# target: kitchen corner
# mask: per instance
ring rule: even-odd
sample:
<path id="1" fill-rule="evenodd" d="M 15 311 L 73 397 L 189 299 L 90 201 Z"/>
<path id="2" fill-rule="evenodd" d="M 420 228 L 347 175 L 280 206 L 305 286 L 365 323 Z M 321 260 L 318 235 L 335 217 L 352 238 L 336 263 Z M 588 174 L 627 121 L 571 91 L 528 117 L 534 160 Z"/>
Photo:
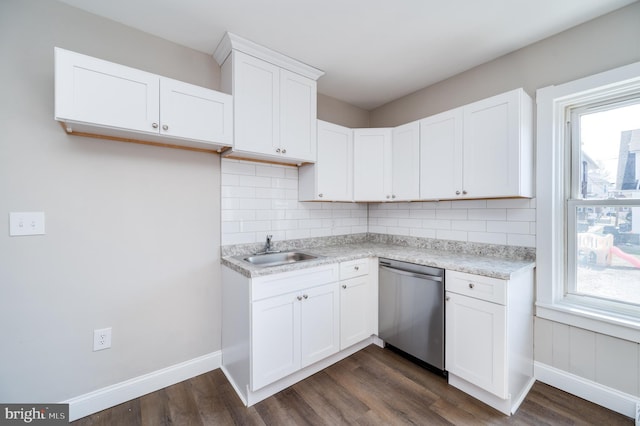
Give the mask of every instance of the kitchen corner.
<path id="1" fill-rule="evenodd" d="M 507 415 L 515 412 L 533 384 L 533 273 L 535 266 L 535 251 L 530 248 L 369 233 L 270 242 L 271 251 L 304 253 L 318 258 L 265 267 L 247 262 L 247 255 L 264 252 L 264 243 L 222 246 L 222 295 L 223 299 L 222 370 L 244 403 L 250 406 L 372 344 L 406 350 L 392 341 L 384 341 L 383 330 L 388 331 L 389 305 L 394 318 L 392 336 L 403 335 L 402 341 L 422 341 L 418 344 L 440 352 L 445 366 L 424 361 L 426 368 L 435 368 L 447 377 L 449 383 Z M 422 274 L 400 271 L 383 279 L 383 260 L 425 266 L 442 274 L 429 280 L 440 282 L 437 290 L 433 287 L 426 293 L 429 279 L 420 279 Z M 416 356 L 410 348 L 405 353 L 411 358 Z"/>

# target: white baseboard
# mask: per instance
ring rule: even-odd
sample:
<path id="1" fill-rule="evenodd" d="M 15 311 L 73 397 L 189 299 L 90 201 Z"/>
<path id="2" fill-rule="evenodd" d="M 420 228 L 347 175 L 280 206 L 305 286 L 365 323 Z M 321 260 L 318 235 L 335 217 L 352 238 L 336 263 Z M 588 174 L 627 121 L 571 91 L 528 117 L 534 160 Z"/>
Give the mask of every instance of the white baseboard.
<path id="1" fill-rule="evenodd" d="M 146 374 L 78 396 L 62 402 L 69 405 L 69 422 L 89 415 L 125 402 L 188 379 L 213 370 L 221 366 L 221 351 L 218 351 Z"/>
<path id="2" fill-rule="evenodd" d="M 636 403 L 640 402 L 640 398 L 619 391 L 559 369 L 538 362 L 534 362 L 534 375 L 537 380 L 607 408 L 634 419 L 636 415 Z"/>

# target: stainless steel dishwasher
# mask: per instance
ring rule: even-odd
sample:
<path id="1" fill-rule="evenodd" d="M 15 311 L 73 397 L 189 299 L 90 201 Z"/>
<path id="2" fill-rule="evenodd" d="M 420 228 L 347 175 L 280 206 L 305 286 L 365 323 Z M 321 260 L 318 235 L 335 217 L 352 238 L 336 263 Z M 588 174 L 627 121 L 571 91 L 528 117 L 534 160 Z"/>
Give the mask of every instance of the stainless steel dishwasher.
<path id="1" fill-rule="evenodd" d="M 390 259 L 379 258 L 379 336 L 387 345 L 413 357 L 426 366 L 446 375 L 444 361 L 444 270 Z"/>

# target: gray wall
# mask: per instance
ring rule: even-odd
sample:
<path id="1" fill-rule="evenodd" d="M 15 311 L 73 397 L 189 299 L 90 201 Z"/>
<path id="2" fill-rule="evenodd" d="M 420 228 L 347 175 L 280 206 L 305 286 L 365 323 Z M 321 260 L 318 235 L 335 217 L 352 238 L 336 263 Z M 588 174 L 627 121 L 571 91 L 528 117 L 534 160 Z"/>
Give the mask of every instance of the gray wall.
<path id="1" fill-rule="evenodd" d="M 640 1 L 631 5 L 504 56 L 382 106 L 370 112 L 370 122 L 372 127 L 396 126 L 522 86 L 533 98 L 538 88 L 565 82 L 627 64 L 640 60 Z"/>
<path id="2" fill-rule="evenodd" d="M 318 93 L 318 106 L 317 115 L 319 119 L 347 127 L 356 128 L 369 127 L 369 112 L 365 110 L 328 96 Z"/>
<path id="3" fill-rule="evenodd" d="M 0 79 L 5 82 L 0 105 L 0 295 L 0 402 L 54 402 L 74 397 L 111 384 L 219 350 L 220 346 L 219 246 L 220 236 L 220 158 L 216 155 L 68 136 L 54 120 L 53 47 L 57 46 L 215 89 L 219 83 L 219 68 L 211 57 L 50 0 L 1 0 L 0 5 Z M 46 236 L 8 237 L 8 213 L 12 211 L 44 211 L 46 215 Z M 92 353 L 93 329 L 113 326 L 113 348 Z"/>

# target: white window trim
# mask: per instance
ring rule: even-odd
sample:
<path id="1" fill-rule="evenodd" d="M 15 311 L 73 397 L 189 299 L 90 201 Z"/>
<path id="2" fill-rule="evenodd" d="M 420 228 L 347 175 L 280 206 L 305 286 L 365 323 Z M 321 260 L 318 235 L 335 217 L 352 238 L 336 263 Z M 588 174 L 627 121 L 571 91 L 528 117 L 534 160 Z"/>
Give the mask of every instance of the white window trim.
<path id="1" fill-rule="evenodd" d="M 567 166 L 565 156 L 570 155 L 565 140 L 566 135 L 566 109 L 579 103 L 593 102 L 616 95 L 622 95 L 640 89 L 640 62 L 632 64 L 560 85 L 538 89 L 536 94 L 537 110 L 537 130 L 536 157 L 538 166 L 536 177 L 537 197 L 536 220 L 536 277 L 537 289 L 536 316 L 546 319 L 640 343 L 640 321 L 636 318 L 574 303 L 564 297 L 564 284 L 566 273 L 565 250 L 566 226 L 565 203 Z"/>

